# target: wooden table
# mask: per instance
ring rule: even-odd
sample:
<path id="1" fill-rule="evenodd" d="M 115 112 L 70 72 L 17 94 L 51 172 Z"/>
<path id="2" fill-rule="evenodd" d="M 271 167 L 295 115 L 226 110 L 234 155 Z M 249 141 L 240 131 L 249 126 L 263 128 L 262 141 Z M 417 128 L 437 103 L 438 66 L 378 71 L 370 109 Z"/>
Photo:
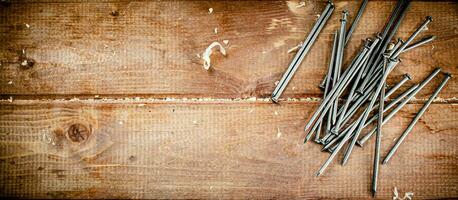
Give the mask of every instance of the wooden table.
<path id="1" fill-rule="evenodd" d="M 270 94 L 294 55 L 286 52 L 303 40 L 324 8 L 325 1 L 307 1 L 302 8 L 297 1 L 125 1 L 23 0 L 0 6 L 0 108 L 0 196 L 35 198 L 184 198 L 252 199 L 333 198 L 369 199 L 374 143 L 373 139 L 363 148 L 356 148 L 347 166 L 342 167 L 336 160 L 320 178 L 314 175 L 329 154 L 320 152 L 321 145 L 302 143 L 304 125 L 319 103 L 322 92 L 317 87 L 326 72 L 334 30 L 339 27 L 340 12 L 345 8 L 349 10 L 351 21 L 359 6 L 359 1 L 336 1 L 336 10 L 288 87 L 280 104 L 273 104 L 268 101 Z M 381 167 L 379 199 L 392 199 L 392 188 L 397 187 L 400 193 L 412 191 L 415 199 L 458 198 L 457 98 L 458 86 L 456 78 L 451 80 L 416 126 L 390 163 Z M 388 83 L 399 81 L 404 73 L 410 73 L 414 79 L 400 89 L 403 90 L 426 77 L 434 68 L 441 67 L 443 71 L 458 74 L 458 7 L 456 2 L 414 1 L 396 36 L 406 39 L 429 14 L 435 19 L 421 36 L 436 35 L 438 40 L 401 55 L 402 62 L 390 75 Z M 364 39 L 381 31 L 396 1 L 371 1 L 346 50 L 345 63 L 349 63 Z M 442 78 L 436 78 L 383 129 L 382 158 L 394 143 Z M 207 71 L 202 68 L 203 61 L 198 57 L 211 42 L 228 40 L 226 58 L 217 52 L 212 57 L 212 70 Z"/>

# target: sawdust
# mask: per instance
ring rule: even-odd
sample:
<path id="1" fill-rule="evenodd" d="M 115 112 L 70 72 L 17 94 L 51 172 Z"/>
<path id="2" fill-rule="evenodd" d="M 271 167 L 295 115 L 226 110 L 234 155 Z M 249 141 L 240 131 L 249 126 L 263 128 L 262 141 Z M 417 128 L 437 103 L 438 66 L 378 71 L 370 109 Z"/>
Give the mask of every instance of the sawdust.
<path id="1" fill-rule="evenodd" d="M 403 198 L 400 198 L 399 195 L 397 188 L 398 187 L 394 187 L 393 192 L 393 200 L 411 200 L 414 194 L 413 192 L 407 192 L 405 193 Z"/>
<path id="2" fill-rule="evenodd" d="M 300 42 L 297 46 L 293 47 L 286 52 L 289 53 L 297 51 L 299 48 L 303 47 L 302 46 L 302 42 Z"/>
<path id="3" fill-rule="evenodd" d="M 297 8 L 305 7 L 306 4 L 305 1 L 303 1 L 299 3 L 296 7 Z"/>
<path id="4" fill-rule="evenodd" d="M 209 15 L 210 14 L 213 12 L 213 8 L 209 8 L 208 11 Z"/>

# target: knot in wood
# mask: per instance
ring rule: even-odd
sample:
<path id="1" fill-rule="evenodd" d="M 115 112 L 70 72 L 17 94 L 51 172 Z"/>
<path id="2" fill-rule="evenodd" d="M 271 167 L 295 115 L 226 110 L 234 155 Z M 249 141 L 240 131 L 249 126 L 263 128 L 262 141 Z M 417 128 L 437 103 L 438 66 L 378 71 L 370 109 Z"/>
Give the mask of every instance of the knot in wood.
<path id="1" fill-rule="evenodd" d="M 90 131 L 85 125 L 76 123 L 78 124 L 74 124 L 69 127 L 67 133 L 69 139 L 73 142 L 81 143 L 88 139 L 88 138 L 90 135 L 91 134 Z"/>

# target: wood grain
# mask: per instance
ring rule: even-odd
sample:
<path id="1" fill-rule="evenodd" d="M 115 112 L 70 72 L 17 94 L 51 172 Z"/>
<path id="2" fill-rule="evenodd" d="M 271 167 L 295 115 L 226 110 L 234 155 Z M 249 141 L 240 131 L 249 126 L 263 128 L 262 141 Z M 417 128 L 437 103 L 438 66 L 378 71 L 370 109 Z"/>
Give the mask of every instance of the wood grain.
<path id="1" fill-rule="evenodd" d="M 1 97 L 31 98 L 87 97 L 97 95 L 108 97 L 138 96 L 145 97 L 210 97 L 217 98 L 268 97 L 294 55 L 286 52 L 303 40 L 324 8 L 325 2 L 308 1 L 305 7 L 297 8 L 298 2 L 288 1 L 106 1 L 101 2 L 57 1 L 41 1 L 15 1 L 8 7 L 0 6 L 0 63 L 0 93 Z M 438 39 L 434 43 L 414 50 L 401 56 L 403 61 L 390 77 L 389 82 L 395 82 L 404 73 L 410 73 L 417 82 L 438 66 L 454 74 L 458 74 L 458 61 L 457 57 L 458 41 L 456 33 L 458 26 L 457 2 L 432 2 L 414 1 L 399 31 L 398 37 L 406 39 L 428 14 L 434 18 L 427 32 L 420 36 L 436 35 Z M 303 63 L 284 94 L 283 98 L 321 97 L 321 91 L 316 87 L 324 76 L 329 56 L 333 31 L 339 27 L 340 12 L 345 8 L 349 10 L 352 17 L 356 12 L 360 3 L 355 1 L 336 1 L 336 10 Z M 394 5 L 394 1 L 371 1 L 346 51 L 346 64 L 361 45 L 361 40 L 372 36 L 382 29 Z M 201 60 L 195 54 L 201 54 L 212 41 L 229 40 L 227 57 L 217 54 L 212 56 L 213 70 L 208 72 L 203 69 Z M 452 80 L 451 86 L 440 97 L 451 99 L 457 96 L 458 88 L 456 80 Z M 27 59 L 35 63 L 30 67 L 20 67 L 21 62 Z M 425 94 L 430 95 L 432 88 L 427 86 Z M 212 14 L 207 13 L 209 8 L 215 9 Z M 214 34 L 214 28 L 218 28 L 218 33 Z"/>
<path id="2" fill-rule="evenodd" d="M 21 100 L 0 104 L 0 180 L 1 195 L 28 198 L 212 198 L 228 199 L 253 198 L 259 199 L 326 198 L 371 198 L 369 190 L 373 147 L 373 140 L 363 149 L 356 149 L 347 166 L 343 167 L 336 162 L 330 166 L 322 177 L 314 177 L 315 172 L 329 154 L 321 152 L 316 144 L 302 144 L 304 117 L 310 115 L 318 103 L 289 102 L 280 106 L 265 102 L 248 103 L 216 102 L 139 102 L 59 101 Z M 395 186 L 402 192 L 413 191 L 415 199 L 458 198 L 457 131 L 456 123 L 458 108 L 455 104 L 433 104 L 401 147 L 389 165 L 381 167 L 380 190 L 378 198 L 387 199 L 392 197 L 392 190 Z M 384 156 L 394 139 L 399 136 L 422 104 L 410 104 L 385 127 L 382 152 Z"/>

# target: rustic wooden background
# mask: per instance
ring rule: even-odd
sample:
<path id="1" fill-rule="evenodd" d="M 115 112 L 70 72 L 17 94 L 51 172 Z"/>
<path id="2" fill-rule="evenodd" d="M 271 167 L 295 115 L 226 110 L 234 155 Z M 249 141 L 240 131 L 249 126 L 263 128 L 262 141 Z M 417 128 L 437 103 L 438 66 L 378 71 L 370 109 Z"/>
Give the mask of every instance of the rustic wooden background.
<path id="1" fill-rule="evenodd" d="M 339 27 L 340 12 L 346 7 L 353 18 L 361 1 L 335 1 L 336 10 L 303 63 L 283 96 L 284 100 L 278 106 L 266 100 L 294 55 L 286 52 L 304 39 L 326 4 L 322 1 L 306 1 L 305 7 L 298 7 L 299 1 L 148 1 L 19 0 L 0 5 L 0 120 L 0 196 L 35 198 L 253 198 L 261 199 L 322 198 L 370 198 L 370 185 L 373 154 L 373 141 L 354 152 L 347 166 L 343 167 L 335 161 L 320 178 L 313 175 L 328 155 L 320 152 L 320 145 L 302 143 L 305 121 L 315 109 L 322 94 L 317 86 L 324 76 L 329 56 L 333 30 Z M 458 84 L 455 77 L 446 87 L 419 122 L 389 165 L 381 166 L 379 199 L 391 199 L 394 186 L 402 193 L 411 191 L 417 199 L 458 198 L 458 150 L 457 146 Z M 422 79 L 437 67 L 458 75 L 458 4 L 452 1 L 414 1 L 397 35 L 405 40 L 428 14 L 435 20 L 421 36 L 436 35 L 437 41 L 402 55 L 402 62 L 389 78 L 389 84 L 400 80 L 403 73 L 410 73 L 414 78 L 403 89 Z M 381 31 L 396 1 L 370 1 L 346 51 L 345 62 L 349 61 L 364 39 Z M 385 127 L 382 149 L 385 154 L 441 80 L 436 78 Z M 213 70 L 205 71 L 198 57 L 211 42 L 229 40 L 226 57 L 216 53 L 212 57 Z M 21 66 L 25 59 L 28 66 Z"/>

